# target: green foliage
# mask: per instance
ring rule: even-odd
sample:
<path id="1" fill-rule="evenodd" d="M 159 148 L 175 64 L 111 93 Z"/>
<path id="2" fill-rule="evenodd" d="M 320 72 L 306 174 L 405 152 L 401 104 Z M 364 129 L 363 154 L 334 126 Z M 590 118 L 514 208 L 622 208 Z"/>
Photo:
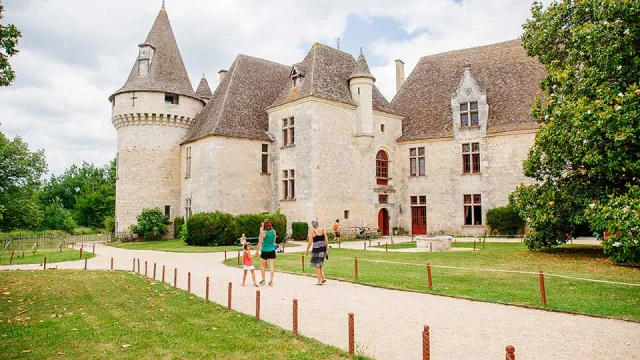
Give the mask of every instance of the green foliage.
<path id="1" fill-rule="evenodd" d="M 291 227 L 292 225 L 292 238 L 295 240 L 306 240 L 308 236 L 309 231 L 309 227 L 308 223 L 304 222 L 292 222 Z"/>
<path id="2" fill-rule="evenodd" d="M 486 216 L 486 223 L 490 228 L 492 232 L 497 232 L 498 234 L 511 235 L 517 234 L 519 231 L 523 230 L 525 224 L 524 220 L 520 216 L 518 210 L 511 206 L 506 206 L 502 207 L 498 207 L 488 210 Z"/>
<path id="3" fill-rule="evenodd" d="M 230 245 L 235 243 L 234 230 L 235 223 L 232 215 L 227 213 L 217 211 L 214 213 L 199 213 L 191 216 L 187 219 L 186 226 L 188 230 L 184 241 L 189 245 L 203 246 L 208 245 Z"/>
<path id="4" fill-rule="evenodd" d="M 107 232 L 114 232 L 115 230 L 115 218 L 112 216 L 107 216 L 106 218 L 105 216 L 103 223 L 104 227 Z"/>
<path id="5" fill-rule="evenodd" d="M 565 243 L 581 226 L 596 219 L 586 214 L 589 205 L 595 202 L 606 203 L 610 198 L 625 197 L 629 190 L 628 185 L 640 185 L 640 128 L 637 121 L 640 116 L 640 90 L 638 83 L 640 76 L 640 1 L 565 0 L 551 3 L 545 10 L 540 3 L 533 3 L 532 18 L 524 24 L 523 45 L 530 56 L 536 56 L 545 68 L 545 76 L 540 85 L 546 96 L 539 98 L 531 113 L 542 126 L 536 135 L 535 142 L 524 165 L 525 175 L 537 180 L 537 184 L 519 187 L 511 196 L 511 201 L 522 217 L 528 221 L 531 231 L 525 240 L 532 249 Z"/>
<path id="6" fill-rule="evenodd" d="M 137 224 L 131 226 L 131 231 L 135 234 L 142 238 L 149 239 L 160 238 L 168 233 L 167 226 L 169 222 L 168 218 L 164 214 L 160 208 L 146 208 L 142 210 L 141 214 L 137 216 Z"/>
<path id="7" fill-rule="evenodd" d="M 0 221 L 0 231 L 9 231 L 15 229 L 22 229 L 35 230 L 39 228 L 42 220 L 42 213 L 37 200 L 37 190 L 40 185 L 40 179 L 46 170 L 46 161 L 42 150 L 31 152 L 26 144 L 20 137 L 16 137 L 12 140 L 8 139 L 4 134 L 0 132 L 0 204 L 3 208 L 2 217 Z"/>
<path id="8" fill-rule="evenodd" d="M 185 221 L 183 217 L 176 217 L 174 220 L 174 238 L 179 238 L 182 230 L 182 228 L 185 223 Z"/>
<path id="9" fill-rule="evenodd" d="M 636 265 L 640 265 L 640 186 L 631 186 L 627 194 L 616 196 L 612 196 L 603 203 L 596 201 L 590 205 L 586 212 L 586 215 L 594 230 L 600 234 L 609 233 L 609 237 L 605 236 L 603 242 L 604 251 L 615 263 Z"/>
<path id="10" fill-rule="evenodd" d="M 277 239 L 275 240 L 279 243 L 285 241 L 286 237 L 286 228 L 287 224 L 286 220 L 286 216 L 276 211 L 275 213 L 267 214 L 243 214 L 235 216 L 236 227 L 235 225 L 236 232 L 235 235 L 238 239 L 243 232 L 248 237 L 258 237 L 260 233 L 260 228 L 264 220 L 268 219 L 271 221 L 273 228 L 276 232 Z"/>
<path id="11" fill-rule="evenodd" d="M 55 230 L 62 230 L 68 233 L 72 232 L 76 226 L 76 224 L 73 219 L 70 212 L 64 208 L 60 199 L 56 198 L 48 205 L 44 209 L 42 227 L 46 229 Z"/>
<path id="12" fill-rule="evenodd" d="M 22 36 L 20 32 L 13 24 L 5 25 L 0 24 L 0 86 L 9 86 L 15 77 L 15 73 L 12 68 L 9 62 L 9 57 L 15 55 L 20 51 L 15 48 L 18 44 L 18 39 Z M 3 17 L 3 7 L 0 3 L 0 21 Z"/>
<path id="13" fill-rule="evenodd" d="M 73 229 L 72 234 L 75 235 L 85 235 L 96 234 L 100 232 L 101 231 L 97 230 L 87 227 L 83 227 L 81 226 Z"/>

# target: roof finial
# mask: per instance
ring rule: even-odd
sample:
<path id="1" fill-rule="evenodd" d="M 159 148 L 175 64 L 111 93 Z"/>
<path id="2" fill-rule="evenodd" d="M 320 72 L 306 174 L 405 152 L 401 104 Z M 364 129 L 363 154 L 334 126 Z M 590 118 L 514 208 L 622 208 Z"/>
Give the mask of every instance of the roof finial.
<path id="1" fill-rule="evenodd" d="M 161 9 L 164 10 L 165 10 L 165 0 L 162 0 L 162 5 Z"/>
<path id="2" fill-rule="evenodd" d="M 205 78 L 205 73 L 203 73 L 202 77 Z"/>
<path id="3" fill-rule="evenodd" d="M 337 48 L 339 51 L 340 47 L 340 39 L 338 36 L 337 41 Z"/>
<path id="4" fill-rule="evenodd" d="M 362 56 L 363 55 L 362 46 L 360 46 L 360 55 Z"/>

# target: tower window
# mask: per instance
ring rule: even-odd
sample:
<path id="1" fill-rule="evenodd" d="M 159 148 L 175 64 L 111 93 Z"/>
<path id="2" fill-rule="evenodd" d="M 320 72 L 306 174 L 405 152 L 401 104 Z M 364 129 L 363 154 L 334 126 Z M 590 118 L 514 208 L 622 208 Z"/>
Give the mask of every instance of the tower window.
<path id="1" fill-rule="evenodd" d="M 418 148 L 410 148 L 410 176 L 425 176 L 425 147 L 420 147 Z"/>
<path id="2" fill-rule="evenodd" d="M 469 102 L 465 103 L 460 103 L 460 127 L 479 126 L 478 102 Z"/>
<path id="3" fill-rule="evenodd" d="M 283 200 L 295 200 L 295 180 L 294 178 L 295 174 L 295 170 L 291 169 L 292 170 L 283 170 L 283 178 L 282 182 L 283 188 Z"/>
<path id="4" fill-rule="evenodd" d="M 185 178 L 190 178 L 191 168 L 191 146 L 187 146 L 186 149 L 186 161 Z"/>
<path id="5" fill-rule="evenodd" d="M 192 212 L 191 207 L 192 199 L 190 198 L 186 198 L 185 201 L 185 219 L 187 219 L 191 216 Z"/>
<path id="6" fill-rule="evenodd" d="M 344 219 L 349 219 L 349 210 L 344 210 Z"/>
<path id="7" fill-rule="evenodd" d="M 282 142 L 282 147 L 293 146 L 295 143 L 295 121 L 294 117 L 289 117 L 291 118 L 286 118 L 282 120 L 282 135 L 283 133 Z"/>
<path id="8" fill-rule="evenodd" d="M 170 218 L 170 209 L 171 209 L 170 205 L 165 205 L 164 210 L 164 215 L 168 218 Z"/>
<path id="9" fill-rule="evenodd" d="M 467 174 L 470 173 L 480 173 L 480 156 L 479 143 L 466 143 L 462 145 L 463 169 L 463 173 Z"/>
<path id="10" fill-rule="evenodd" d="M 268 144 L 262 144 L 261 166 L 261 170 L 262 174 L 268 174 L 268 165 L 269 159 L 268 148 Z"/>
<path id="11" fill-rule="evenodd" d="M 382 123 L 380 129 L 381 127 L 381 132 L 384 132 L 385 130 L 385 125 L 383 124 Z"/>
<path id="12" fill-rule="evenodd" d="M 388 162 L 389 164 L 388 156 L 385 151 L 381 150 L 377 153 L 376 160 L 376 183 L 379 185 L 388 185 Z"/>
<path id="13" fill-rule="evenodd" d="M 178 105 L 179 103 L 179 96 L 176 94 L 165 93 L 165 104 L 173 104 Z"/>

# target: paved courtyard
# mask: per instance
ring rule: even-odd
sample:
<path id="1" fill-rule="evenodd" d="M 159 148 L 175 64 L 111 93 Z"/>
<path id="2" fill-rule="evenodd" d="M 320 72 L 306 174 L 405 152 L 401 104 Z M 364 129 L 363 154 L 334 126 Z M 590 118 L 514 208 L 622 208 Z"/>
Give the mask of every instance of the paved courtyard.
<path id="1" fill-rule="evenodd" d="M 355 334 L 356 350 L 377 359 L 421 359 L 423 325 L 431 326 L 431 339 L 432 359 L 503 359 L 505 345 L 515 345 L 517 359 L 640 359 L 640 323 L 568 314 L 409 292 L 390 290 L 330 280 L 325 286 L 314 286 L 315 278 L 277 273 L 274 287 L 261 286 L 261 319 L 291 330 L 292 301 L 295 297 L 299 302 L 299 330 L 304 335 L 347 350 L 347 315 L 352 311 L 355 315 Z M 157 279 L 161 276 L 162 266 L 166 265 L 166 281 L 172 283 L 174 267 L 178 269 L 178 287 L 187 289 L 187 272 L 192 274 L 192 293 L 204 297 L 206 276 L 211 278 L 211 300 L 226 305 L 228 281 L 233 283 L 233 308 L 246 314 L 255 315 L 255 290 L 253 286 L 241 287 L 242 270 L 223 265 L 224 253 L 176 253 L 127 250 L 98 245 L 95 258 L 88 260 L 89 269 L 108 269 L 113 256 L 115 269 L 131 271 L 133 258 L 141 258 L 141 271 L 144 272 L 144 261 L 148 262 L 149 276 L 152 276 L 153 264 L 157 263 Z M 80 269 L 84 267 L 84 260 L 48 265 L 62 269 Z M 2 269 L 42 269 L 39 265 L 2 266 Z M 347 247 L 362 248 L 362 242 L 352 242 Z M 302 251 L 300 246 L 286 251 Z"/>

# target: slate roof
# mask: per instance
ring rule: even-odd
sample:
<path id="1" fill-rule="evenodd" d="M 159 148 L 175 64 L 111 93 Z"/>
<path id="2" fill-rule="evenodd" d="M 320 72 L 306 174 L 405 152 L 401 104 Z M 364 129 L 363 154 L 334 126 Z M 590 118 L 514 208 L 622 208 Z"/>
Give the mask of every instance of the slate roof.
<path id="1" fill-rule="evenodd" d="M 315 43 L 302 62 L 294 65 L 298 72 L 305 74 L 302 82 L 298 87 L 293 87 L 293 81 L 289 81 L 284 89 L 270 107 L 275 107 L 310 96 L 352 105 L 356 105 L 351 96 L 349 85 L 349 79 L 356 68 L 356 62 L 352 55 L 319 43 Z M 373 91 L 373 109 L 393 114 L 396 113 L 374 84 Z"/>
<path id="2" fill-rule="evenodd" d="M 400 140 L 410 140 L 449 137 L 453 137 L 453 125 L 451 101 L 462 79 L 465 66 L 469 67 L 471 74 L 476 80 L 480 88 L 486 92 L 489 109 L 487 133 L 493 133 L 516 130 L 537 129 L 539 124 L 530 116 L 530 110 L 537 96 L 542 94 L 538 84 L 544 75 L 544 69 L 537 59 L 527 55 L 519 39 L 505 42 L 422 57 L 393 100 L 392 107 L 399 113 L 405 116 L 403 123 L 403 135 Z"/>
<path id="3" fill-rule="evenodd" d="M 192 97 L 196 98 L 184 64 L 166 11 L 163 8 L 158 14 L 145 42 L 152 45 L 155 49 L 155 53 L 151 61 L 149 76 L 142 77 L 138 76 L 138 61 L 136 60 L 128 78 L 124 86 L 111 95 L 110 100 L 117 94 L 129 91 L 153 91 L 168 92 Z"/>
<path id="4" fill-rule="evenodd" d="M 211 97 L 212 93 L 207 80 L 203 75 L 196 91 L 196 96 L 204 100 L 208 100 Z"/>
<path id="5" fill-rule="evenodd" d="M 373 79 L 373 81 L 375 81 L 375 77 L 371 74 L 368 64 L 362 52 L 362 49 L 360 49 L 360 53 L 357 59 L 355 68 L 354 69 L 349 79 L 359 77 L 365 77 Z"/>
<path id="6" fill-rule="evenodd" d="M 268 115 L 265 109 L 275 100 L 287 83 L 291 82 L 289 76 L 291 67 L 273 62 L 240 54 L 236 58 L 225 77 L 215 90 L 205 107 L 196 117 L 183 143 L 190 142 L 210 135 L 214 135 L 272 141 L 267 134 L 268 126 Z"/>

